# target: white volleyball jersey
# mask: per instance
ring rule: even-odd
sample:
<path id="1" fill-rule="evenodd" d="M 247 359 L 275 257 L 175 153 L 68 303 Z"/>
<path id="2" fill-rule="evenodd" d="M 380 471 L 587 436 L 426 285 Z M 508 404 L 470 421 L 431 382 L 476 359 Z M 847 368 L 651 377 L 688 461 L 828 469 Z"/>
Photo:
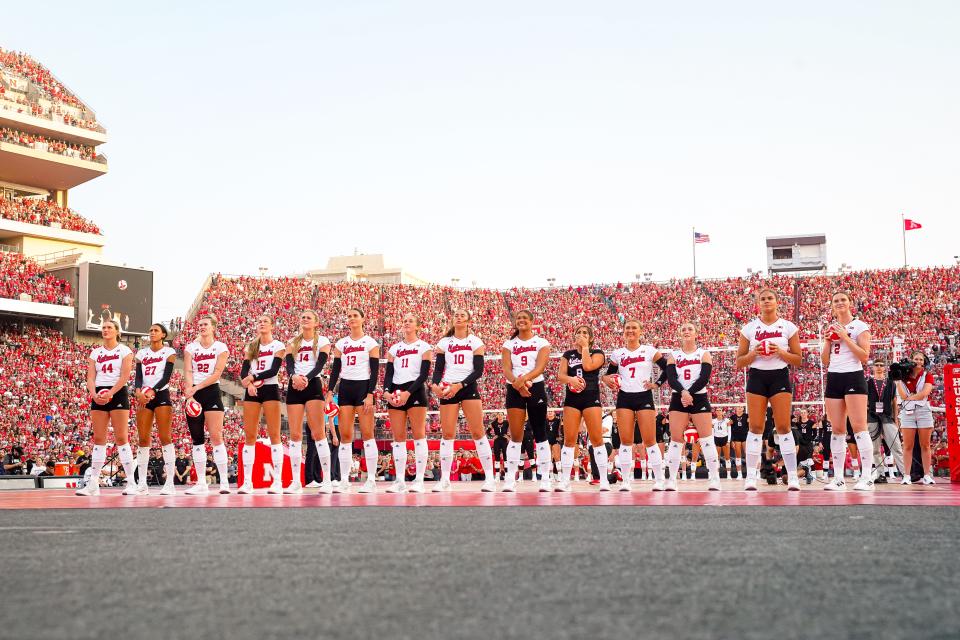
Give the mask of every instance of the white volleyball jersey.
<path id="1" fill-rule="evenodd" d="M 672 355 L 676 363 L 676 367 L 679 381 L 682 387 L 688 390 L 696 382 L 700 375 L 703 355 L 706 351 L 700 347 L 696 350 L 689 354 L 680 349 L 673 350 Z M 706 388 L 697 391 L 697 393 L 706 393 Z"/>
<path id="2" fill-rule="evenodd" d="M 399 385 L 411 382 L 419 376 L 424 356 L 433 349 L 427 342 L 418 339 L 412 343 L 399 342 L 390 347 L 389 352 L 393 357 L 393 384 Z"/>
<path id="3" fill-rule="evenodd" d="M 454 337 L 444 337 L 439 340 L 436 348 L 437 352 L 445 354 L 445 368 L 442 381 L 451 384 L 460 382 L 473 372 L 473 353 L 484 346 L 483 342 L 475 335 L 471 334 L 463 339 Z"/>
<path id="4" fill-rule="evenodd" d="M 826 345 L 830 350 L 830 360 L 828 368 L 828 372 L 850 372 L 863 371 L 863 364 L 853 353 L 847 344 L 843 340 L 838 340 Z M 855 318 L 850 322 L 844 326 L 851 339 L 855 342 L 862 332 L 871 330 L 867 323 Z"/>
<path id="5" fill-rule="evenodd" d="M 298 353 L 289 352 L 294 356 L 295 375 L 305 376 L 315 367 L 317 360 L 314 348 L 314 340 L 307 340 L 303 339 L 301 343 Z M 319 353 L 320 349 L 330 344 L 330 340 L 323 336 L 319 336 L 317 339 L 316 353 Z"/>
<path id="6" fill-rule="evenodd" d="M 347 335 L 336 342 L 336 348 L 342 355 L 342 365 L 340 378 L 350 380 L 370 380 L 370 352 L 379 346 L 377 342 L 371 336 L 365 335 L 355 341 Z"/>
<path id="7" fill-rule="evenodd" d="M 620 377 L 620 389 L 625 392 L 632 393 L 641 392 L 647 390 L 643 383 L 651 381 L 655 354 L 658 350 L 651 345 L 641 345 L 635 350 L 631 351 L 624 347 L 616 349 L 611 355 L 610 361 L 618 366 L 618 373 Z"/>
<path id="8" fill-rule="evenodd" d="M 223 343 L 219 341 L 214 341 L 210 347 L 203 347 L 198 340 L 195 340 L 185 347 L 185 351 L 190 353 L 192 357 L 191 369 L 194 385 L 199 385 L 215 372 L 217 359 L 221 353 L 228 353 L 228 347 Z"/>
<path id="9" fill-rule="evenodd" d="M 550 344 L 546 339 L 536 335 L 528 340 L 522 340 L 518 337 L 504 341 L 503 348 L 510 351 L 511 359 L 511 368 L 514 375 L 518 377 L 527 374 L 535 368 L 538 354 L 545 347 L 549 348 Z M 530 382 L 541 382 L 545 379 L 542 373 Z"/>
<path id="10" fill-rule="evenodd" d="M 285 346 L 283 342 L 275 339 L 265 345 L 258 342 L 259 354 L 256 359 L 250 361 L 250 375 L 256 375 L 269 369 L 272 363 L 273 358 L 285 350 Z M 269 378 L 263 380 L 263 385 L 279 385 L 278 374 Z"/>
<path id="11" fill-rule="evenodd" d="M 120 378 L 123 358 L 132 353 L 131 349 L 124 344 L 118 343 L 111 351 L 100 345 L 93 349 L 89 357 L 95 364 L 96 372 L 95 387 L 113 387 Z"/>
<path id="12" fill-rule="evenodd" d="M 774 344 L 784 351 L 788 351 L 789 341 L 798 331 L 797 326 L 790 321 L 781 318 L 769 325 L 762 322 L 760 318 L 756 318 L 742 328 L 741 333 L 749 342 L 749 350 L 754 350 L 760 342 L 765 340 Z M 778 355 L 759 355 L 749 367 L 762 370 L 774 370 L 784 368 L 789 365 Z"/>
<path id="13" fill-rule="evenodd" d="M 713 419 L 713 429 L 712 434 L 714 438 L 726 438 L 729 434 L 728 419 L 725 417 Z"/>
<path id="14" fill-rule="evenodd" d="M 168 383 L 161 388 L 157 388 L 156 385 L 162 377 L 169 357 L 176 354 L 175 350 L 168 346 L 164 346 L 158 351 L 154 351 L 147 347 L 141 348 L 137 353 L 135 357 L 136 361 L 140 363 L 142 367 L 142 381 L 143 387 L 148 387 L 156 391 L 161 391 L 168 388 Z"/>

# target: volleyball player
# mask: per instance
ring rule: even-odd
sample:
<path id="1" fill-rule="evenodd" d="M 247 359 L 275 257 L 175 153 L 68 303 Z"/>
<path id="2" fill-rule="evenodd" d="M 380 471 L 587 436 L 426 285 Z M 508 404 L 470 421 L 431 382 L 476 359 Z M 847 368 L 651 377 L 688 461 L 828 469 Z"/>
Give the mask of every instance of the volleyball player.
<path id="1" fill-rule="evenodd" d="M 831 305 L 835 320 L 827 328 L 827 340 L 821 353 L 822 362 L 827 369 L 824 397 L 826 412 L 832 425 L 831 444 L 834 469 L 843 469 L 846 453 L 847 423 L 849 419 L 860 460 L 861 477 L 853 489 L 861 491 L 873 491 L 873 443 L 867 425 L 867 389 L 863 366 L 870 357 L 870 326 L 853 316 L 851 298 L 847 292 L 841 291 L 833 295 Z M 835 473 L 833 480 L 825 486 L 825 490 L 838 491 L 846 490 L 843 473 Z"/>
<path id="2" fill-rule="evenodd" d="M 91 458 L 91 472 L 87 484 L 75 494 L 82 496 L 96 496 L 100 494 L 100 474 L 106 460 L 108 426 L 112 426 L 118 454 L 127 479 L 123 495 L 136 495 L 139 491 L 134 475 L 135 469 L 132 452 L 128 439 L 128 426 L 130 405 L 126 387 L 133 365 L 133 353 L 126 345 L 119 342 L 121 332 L 119 324 L 111 319 L 105 319 L 101 325 L 102 344 L 91 351 L 87 366 L 86 386 L 91 403 L 90 414 L 94 441 Z"/>
<path id="3" fill-rule="evenodd" d="M 600 491 L 610 491 L 607 473 L 608 459 L 602 436 L 602 411 L 599 393 L 599 374 L 605 360 L 604 352 L 594 346 L 594 334 L 592 328 L 582 324 L 574 331 L 574 348 L 567 351 L 561 357 L 557 378 L 566 388 L 563 407 L 563 446 L 561 450 L 561 471 L 557 491 L 566 492 L 570 490 L 570 479 L 581 421 L 586 423 L 588 439 L 593 446 L 600 477 Z"/>
<path id="4" fill-rule="evenodd" d="M 507 450 L 507 475 L 503 488 L 504 492 L 514 492 L 516 488 L 516 473 L 520 462 L 525 422 L 529 421 L 536 448 L 536 462 L 540 477 L 540 492 L 552 492 L 551 469 L 552 456 L 547 431 L 547 400 L 543 373 L 549 359 L 550 345 L 546 340 L 534 334 L 532 328 L 533 316 L 530 310 L 521 310 L 515 314 L 513 335 L 503 344 L 501 352 L 503 373 L 506 379 L 506 405 L 510 430 L 510 443 Z"/>
<path id="5" fill-rule="evenodd" d="M 168 384 L 173 372 L 177 351 L 163 343 L 168 334 L 164 325 L 154 323 L 149 330 L 150 345 L 140 349 L 135 356 L 135 394 L 138 404 L 137 416 L 138 448 L 137 456 L 139 480 L 138 495 L 148 495 L 147 472 L 150 456 L 152 426 L 155 419 L 161 445 L 164 464 L 165 480 L 159 495 L 175 495 L 174 479 L 176 455 L 171 432 L 172 406 Z"/>
<path id="6" fill-rule="evenodd" d="M 414 440 L 415 466 L 415 479 L 408 490 L 415 493 L 424 493 L 424 478 L 428 454 L 428 446 L 425 433 L 426 414 L 428 406 L 426 386 L 433 360 L 433 347 L 418 337 L 420 326 L 419 318 L 408 312 L 402 319 L 402 338 L 388 350 L 384 384 L 390 422 L 394 439 L 392 445 L 393 461 L 397 472 L 395 482 L 387 489 L 387 493 L 405 493 L 407 489 L 404 477 L 407 461 L 407 425 L 408 419 Z"/>
<path id="7" fill-rule="evenodd" d="M 493 468 L 492 451 L 483 428 L 483 410 L 477 383 L 484 371 L 484 343 L 470 331 L 472 316 L 467 310 L 458 310 L 453 313 L 451 325 L 445 335 L 436 345 L 436 361 L 432 378 L 432 391 L 440 400 L 440 416 L 442 436 L 440 446 L 441 480 L 434 489 L 435 492 L 445 492 L 451 489 L 450 474 L 454 453 L 454 441 L 459 413 L 462 410 L 481 462 L 485 478 L 481 492 L 496 492 L 496 484 Z"/>
<path id="8" fill-rule="evenodd" d="M 712 424 L 713 439 L 719 455 L 720 461 L 726 470 L 728 477 L 731 471 L 731 462 L 729 438 L 730 434 L 730 425 L 732 421 L 724 414 L 722 408 L 715 408 L 715 415 Z"/>
<path id="9" fill-rule="evenodd" d="M 671 439 L 666 458 L 671 473 L 665 488 L 670 491 L 677 491 L 677 477 L 684 440 L 684 433 L 689 423 L 693 423 L 708 472 L 708 490 L 720 491 L 719 462 L 717 450 L 713 437 L 712 411 L 706 387 L 712 373 L 712 355 L 707 351 L 697 346 L 697 328 L 692 322 L 684 322 L 679 329 L 681 348 L 672 351 L 668 357 L 667 366 L 668 381 L 673 391 L 671 399 L 669 417 L 671 429 Z M 695 466 L 699 456 L 695 446 L 691 459 Z"/>
<path id="10" fill-rule="evenodd" d="M 216 317 L 207 314 L 198 321 L 198 337 L 184 348 L 184 401 L 195 400 L 202 408 L 197 416 L 187 414 L 186 418 L 193 445 L 192 454 L 197 480 L 196 484 L 184 492 L 190 495 L 207 495 L 209 491 L 205 476 L 206 462 L 205 429 L 209 433 L 215 462 L 220 479 L 220 494 L 230 494 L 227 465 L 228 457 L 222 434 L 224 411 L 219 384 L 219 380 L 226 366 L 228 355 L 228 346 L 215 339 Z"/>
<path id="11" fill-rule="evenodd" d="M 756 491 L 758 470 L 762 447 L 766 413 L 768 405 L 772 408 L 774 427 L 779 436 L 779 443 L 788 479 L 788 490 L 799 491 L 800 487 L 797 471 L 796 443 L 790 427 L 792 396 L 792 389 L 789 374 L 789 366 L 801 366 L 801 351 L 798 329 L 794 323 L 780 317 L 778 313 L 778 294 L 770 288 L 761 288 L 756 297 L 759 316 L 743 327 L 738 337 L 737 368 L 748 368 L 746 395 L 749 431 L 746 441 L 746 475 L 744 485 L 744 491 Z"/>
<path id="12" fill-rule="evenodd" d="M 623 330 L 624 346 L 617 349 L 611 354 L 610 363 L 602 380 L 610 389 L 616 392 L 616 413 L 621 443 L 617 461 L 623 480 L 620 486 L 620 491 L 632 491 L 633 466 L 634 424 L 639 423 L 640 435 L 647 452 L 648 467 L 653 469 L 655 480 L 653 491 L 664 490 L 663 456 L 656 440 L 655 411 L 652 389 L 658 386 L 652 379 L 653 364 L 666 368 L 666 360 L 658 349 L 651 345 L 640 343 L 641 324 L 636 320 L 626 320 Z M 595 456 L 600 450 L 594 447 Z"/>
<path id="13" fill-rule="evenodd" d="M 364 333 L 365 314 L 359 309 L 352 308 L 347 311 L 346 318 L 349 335 L 338 340 L 333 351 L 333 363 L 326 401 L 331 404 L 338 381 L 340 385 L 338 390 L 340 436 L 338 450 L 338 458 L 342 481 L 333 488 L 334 493 L 348 493 L 350 489 L 348 476 L 352 461 L 354 418 L 359 422 L 368 477 L 358 493 L 375 493 L 379 454 L 374 436 L 374 394 L 378 381 L 380 354 L 380 347 L 376 340 Z"/>
<path id="14" fill-rule="evenodd" d="M 243 451 L 244 481 L 237 493 L 248 494 L 253 492 L 253 472 L 255 460 L 257 438 L 259 434 L 261 413 L 265 416 L 270 444 L 273 479 L 267 493 L 283 494 L 282 477 L 284 454 L 280 436 L 281 412 L 278 375 L 284 359 L 285 345 L 273 336 L 274 321 L 270 315 L 261 315 L 257 321 L 257 336 L 246 345 L 239 383 L 246 389 L 243 401 L 243 423 L 245 437 Z"/>
<path id="15" fill-rule="evenodd" d="M 330 468 L 331 455 L 326 435 L 324 410 L 325 406 L 321 373 L 328 359 L 331 348 L 329 339 L 318 334 L 319 317 L 313 310 L 303 310 L 300 315 L 300 331 L 286 346 L 284 359 L 288 376 L 288 385 L 286 393 L 286 403 L 289 428 L 289 453 L 291 462 L 292 480 L 290 485 L 283 493 L 302 494 L 300 471 L 302 457 L 303 419 L 305 413 L 311 437 L 315 444 L 322 472 L 322 483 L 318 493 L 331 493 Z"/>

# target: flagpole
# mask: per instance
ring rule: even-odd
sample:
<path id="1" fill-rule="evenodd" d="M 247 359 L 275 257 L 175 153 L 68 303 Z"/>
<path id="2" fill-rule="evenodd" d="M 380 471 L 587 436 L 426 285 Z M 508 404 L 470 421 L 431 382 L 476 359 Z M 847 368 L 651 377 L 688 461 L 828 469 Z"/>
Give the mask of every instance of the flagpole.
<path id="1" fill-rule="evenodd" d="M 907 268 L 907 257 L 906 250 L 905 233 L 906 229 L 905 224 L 905 218 L 904 214 L 901 214 L 901 225 L 903 248 L 903 254 L 904 268 Z"/>
<path id="2" fill-rule="evenodd" d="M 693 276 L 694 282 L 696 279 L 696 236 L 695 227 L 692 227 L 692 233 L 691 237 L 692 243 L 693 268 Z"/>

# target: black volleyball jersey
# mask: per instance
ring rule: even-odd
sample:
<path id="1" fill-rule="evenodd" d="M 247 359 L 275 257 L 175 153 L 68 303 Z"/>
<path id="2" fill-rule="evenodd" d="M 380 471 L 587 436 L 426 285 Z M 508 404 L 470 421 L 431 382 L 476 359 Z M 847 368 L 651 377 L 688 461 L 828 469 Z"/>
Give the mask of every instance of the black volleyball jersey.
<path id="1" fill-rule="evenodd" d="M 602 367 L 594 370 L 585 372 L 583 369 L 581 351 L 572 349 L 565 352 L 563 356 L 567 361 L 567 375 L 573 377 L 580 377 L 586 382 L 585 391 L 599 391 L 599 378 Z M 602 350 L 594 348 L 590 350 L 591 355 L 596 354 L 604 355 Z"/>

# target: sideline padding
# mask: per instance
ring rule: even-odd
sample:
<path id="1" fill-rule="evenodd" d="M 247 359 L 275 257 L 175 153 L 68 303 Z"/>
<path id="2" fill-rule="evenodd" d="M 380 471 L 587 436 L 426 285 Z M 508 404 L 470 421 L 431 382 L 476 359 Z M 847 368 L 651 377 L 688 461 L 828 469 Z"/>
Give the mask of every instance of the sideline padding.
<path id="1" fill-rule="evenodd" d="M 33 489 L 39 486 L 37 477 L 33 476 L 19 475 L 0 475 L 0 491 L 10 491 L 28 489 Z"/>

